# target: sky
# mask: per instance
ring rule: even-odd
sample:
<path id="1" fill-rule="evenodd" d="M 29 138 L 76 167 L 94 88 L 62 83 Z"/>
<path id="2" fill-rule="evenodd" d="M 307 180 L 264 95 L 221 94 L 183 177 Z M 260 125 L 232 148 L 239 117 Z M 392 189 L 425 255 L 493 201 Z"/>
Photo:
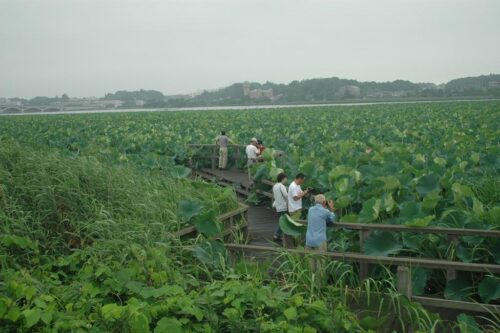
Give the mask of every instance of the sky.
<path id="1" fill-rule="evenodd" d="M 365 81 L 388 81 L 403 79 L 419 82 L 443 83 L 455 78 L 500 72 L 500 0 L 494 0 L 203 0 L 0 0 L 0 96 L 13 97 L 55 96 L 66 93 L 70 96 L 99 96 L 118 90 L 155 89 L 168 95 L 217 88 L 244 81 L 287 83 L 294 80 L 334 76 Z"/>

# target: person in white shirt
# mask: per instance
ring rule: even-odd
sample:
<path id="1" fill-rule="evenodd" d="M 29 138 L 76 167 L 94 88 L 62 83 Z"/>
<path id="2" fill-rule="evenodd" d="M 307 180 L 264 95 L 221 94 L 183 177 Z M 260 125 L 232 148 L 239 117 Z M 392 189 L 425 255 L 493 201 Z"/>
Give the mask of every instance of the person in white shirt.
<path id="1" fill-rule="evenodd" d="M 251 165 L 257 162 L 257 158 L 260 152 L 258 148 L 257 147 L 258 141 L 256 138 L 252 138 L 249 145 L 246 146 L 246 149 L 245 149 L 248 161 L 248 165 Z"/>
<path id="2" fill-rule="evenodd" d="M 298 221 L 301 217 L 302 207 L 302 198 L 309 193 L 309 188 L 302 192 L 301 186 L 304 182 L 306 176 L 302 173 L 298 173 L 294 181 L 290 184 L 288 192 L 288 211 L 291 218 Z"/>
<path id="3" fill-rule="evenodd" d="M 277 175 L 277 183 L 273 187 L 273 199 L 274 197 L 273 206 L 280 217 L 288 213 L 288 195 L 286 187 L 287 180 L 287 176 L 284 172 Z M 278 225 L 275 231 L 273 238 L 276 241 L 280 241 L 282 236 L 282 231 L 279 225 L 279 218 L 278 220 Z"/>

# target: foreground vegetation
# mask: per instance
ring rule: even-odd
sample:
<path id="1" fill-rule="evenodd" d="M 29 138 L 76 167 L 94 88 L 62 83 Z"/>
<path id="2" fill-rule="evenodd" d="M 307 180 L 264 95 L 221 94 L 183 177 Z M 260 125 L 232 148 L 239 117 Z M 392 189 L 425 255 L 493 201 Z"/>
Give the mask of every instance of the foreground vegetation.
<path id="1" fill-rule="evenodd" d="M 254 170 L 257 178 L 273 178 L 281 169 L 292 175 L 300 170 L 308 175 L 308 185 L 336 200 L 341 221 L 491 229 L 500 228 L 498 118 L 500 110 L 499 102 L 479 102 L 327 108 L 302 108 L 286 110 L 212 111 L 1 118 L 0 129 L 0 257 L 2 268 L 0 281 L 0 322 L 6 331 L 29 329 L 123 331 L 233 331 L 362 332 L 370 329 L 404 331 L 410 326 L 423 331 L 460 327 L 479 332 L 473 318 L 463 315 L 450 324 L 395 295 L 393 272 L 379 268 L 372 272 L 373 279 L 361 284 L 350 266 L 333 262 L 328 270 L 332 283 L 324 284 L 308 270 L 307 262 L 283 253 L 279 267 L 242 262 L 234 268 L 227 266 L 226 255 L 220 244 L 199 239 L 184 245 L 168 234 L 192 223 L 214 222 L 216 216 L 237 206 L 234 192 L 186 179 L 191 171 L 183 166 L 193 152 L 187 150 L 186 143 L 212 142 L 219 129 L 226 129 L 234 140 L 242 144 L 255 135 L 269 145 L 287 152 L 283 165 L 269 157 Z M 354 233 L 337 232 L 330 234 L 330 249 L 384 255 L 407 255 L 485 263 L 500 263 L 499 240 L 463 236 L 455 247 L 439 236 L 373 233 L 362 250 Z M 441 294 L 450 299 L 498 303 L 500 285 L 498 276 L 462 274 L 448 284 L 443 275 L 415 269 L 414 294 Z M 498 317 L 485 322 L 492 331 L 498 330 Z M 353 301 L 347 285 L 360 294 Z M 364 153 L 367 146 L 373 147 L 373 153 Z M 233 167 L 243 166 L 244 158 Z"/>

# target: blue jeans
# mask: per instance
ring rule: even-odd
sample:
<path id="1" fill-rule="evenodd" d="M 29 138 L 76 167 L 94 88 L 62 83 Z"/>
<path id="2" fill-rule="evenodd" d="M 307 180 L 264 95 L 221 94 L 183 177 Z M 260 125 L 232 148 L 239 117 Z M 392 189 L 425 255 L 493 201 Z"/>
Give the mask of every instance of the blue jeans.
<path id="1" fill-rule="evenodd" d="M 274 234 L 274 237 L 281 239 L 282 235 L 282 231 L 280 227 L 279 223 L 278 224 Z M 283 212 L 278 212 L 279 218 L 280 218 L 286 214 L 288 213 L 285 211 Z M 279 220 L 277 221 L 279 222 Z"/>

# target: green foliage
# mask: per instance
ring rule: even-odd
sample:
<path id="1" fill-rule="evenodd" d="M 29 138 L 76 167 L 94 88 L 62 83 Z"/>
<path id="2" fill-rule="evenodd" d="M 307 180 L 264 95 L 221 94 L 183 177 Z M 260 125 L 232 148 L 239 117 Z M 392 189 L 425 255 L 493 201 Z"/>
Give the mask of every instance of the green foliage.
<path id="1" fill-rule="evenodd" d="M 402 247 L 401 242 L 397 239 L 393 233 L 383 231 L 381 232 L 372 232 L 369 237 L 364 244 L 364 253 L 375 256 L 386 256 L 397 253 Z"/>

